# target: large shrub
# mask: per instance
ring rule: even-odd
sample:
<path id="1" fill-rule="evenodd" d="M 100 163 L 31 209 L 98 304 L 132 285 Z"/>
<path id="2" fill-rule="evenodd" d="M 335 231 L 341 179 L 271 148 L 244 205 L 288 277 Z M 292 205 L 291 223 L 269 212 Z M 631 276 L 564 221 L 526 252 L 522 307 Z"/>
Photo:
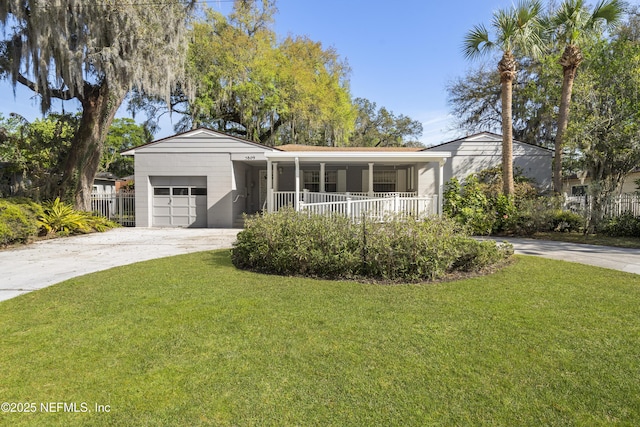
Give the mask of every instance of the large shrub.
<path id="1" fill-rule="evenodd" d="M 603 219 L 597 231 L 605 235 L 613 237 L 640 237 L 640 216 L 634 216 L 634 214 L 630 212 L 626 212 L 617 217 L 611 217 Z"/>
<path id="2" fill-rule="evenodd" d="M 0 199 L 0 246 L 4 246 L 16 243 L 26 243 L 38 235 L 39 229 L 37 217 L 42 213 L 42 208 L 38 205 L 25 199 Z"/>
<path id="3" fill-rule="evenodd" d="M 532 183 L 522 178 L 516 180 L 516 192 L 511 198 L 501 194 L 501 178 L 496 174 L 496 170 L 492 169 L 467 177 L 463 186 L 456 178 L 451 179 L 446 186 L 443 209 L 446 215 L 458 223 L 470 227 L 471 233 L 477 235 L 497 234 L 502 235 L 531 235 L 540 231 L 579 231 L 583 229 L 585 220 L 582 216 L 562 209 L 562 199 L 558 197 L 540 196 Z"/>
<path id="4" fill-rule="evenodd" d="M 563 209 L 563 202 L 561 197 L 541 196 L 531 199 L 521 200 L 518 204 L 515 215 L 514 226 L 510 231 L 516 235 L 532 235 L 537 232 L 546 232 L 550 231 L 565 232 L 578 232 L 584 230 L 585 219 L 582 215 Z"/>
<path id="5" fill-rule="evenodd" d="M 286 209 L 276 213 L 246 218 L 245 229 L 240 233 L 232 251 L 232 261 L 236 267 L 265 273 L 285 275 L 298 275 L 328 278 L 349 278 L 403 281 L 420 281 L 438 279 L 452 273 L 477 271 L 503 261 L 513 252 L 509 245 L 499 245 L 494 242 L 479 242 L 471 238 L 454 221 L 443 218 L 420 219 L 391 217 L 383 222 L 375 222 L 363 217 L 359 223 L 353 223 L 341 216 L 329 216 L 309 215 Z"/>

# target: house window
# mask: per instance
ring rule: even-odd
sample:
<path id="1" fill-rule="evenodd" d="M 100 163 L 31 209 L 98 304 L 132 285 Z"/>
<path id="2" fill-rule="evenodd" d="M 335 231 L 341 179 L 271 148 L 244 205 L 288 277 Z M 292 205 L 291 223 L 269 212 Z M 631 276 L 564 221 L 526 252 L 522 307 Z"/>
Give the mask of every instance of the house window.
<path id="1" fill-rule="evenodd" d="M 320 192 L 320 171 L 304 171 L 304 189 L 313 192 Z M 337 192 L 337 171 L 325 171 L 325 192 Z"/>
<path id="2" fill-rule="evenodd" d="M 175 196 L 184 196 L 189 195 L 189 188 L 187 187 L 174 187 L 172 190 L 172 194 Z"/>
<path id="3" fill-rule="evenodd" d="M 328 192 L 336 192 L 337 190 L 337 171 L 326 171 L 325 174 L 325 191 Z"/>
<path id="4" fill-rule="evenodd" d="M 395 170 L 379 170 L 373 172 L 373 192 L 396 192 L 396 184 L 397 174 Z"/>
<path id="5" fill-rule="evenodd" d="M 572 186 L 571 189 L 571 195 L 574 196 L 583 196 L 587 195 L 588 190 L 588 186 L 586 185 L 580 185 L 576 186 Z"/>
<path id="6" fill-rule="evenodd" d="M 319 171 L 305 171 L 303 176 L 304 180 L 304 189 L 313 192 L 319 192 L 320 187 L 319 184 L 320 180 L 319 179 L 319 175 L 320 175 Z"/>

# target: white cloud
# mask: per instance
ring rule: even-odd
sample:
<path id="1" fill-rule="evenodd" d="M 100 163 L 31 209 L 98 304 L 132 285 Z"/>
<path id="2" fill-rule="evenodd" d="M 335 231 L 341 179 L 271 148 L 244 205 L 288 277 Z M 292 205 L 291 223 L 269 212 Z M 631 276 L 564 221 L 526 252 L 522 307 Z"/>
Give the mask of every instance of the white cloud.
<path id="1" fill-rule="evenodd" d="M 423 133 L 420 140 L 426 147 L 435 145 L 455 139 L 462 136 L 462 132 L 458 130 L 453 130 L 454 117 L 447 113 L 442 111 L 427 111 L 421 113 L 415 114 L 416 120 L 419 120 L 423 126 Z"/>

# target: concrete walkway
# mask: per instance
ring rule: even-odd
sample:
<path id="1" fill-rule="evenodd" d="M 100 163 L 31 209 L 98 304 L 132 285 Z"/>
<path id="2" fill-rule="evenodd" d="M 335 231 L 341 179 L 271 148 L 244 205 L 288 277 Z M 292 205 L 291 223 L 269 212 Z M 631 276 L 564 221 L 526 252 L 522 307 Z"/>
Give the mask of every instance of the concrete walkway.
<path id="1" fill-rule="evenodd" d="M 40 289 L 65 280 L 93 272 L 142 261 L 193 252 L 225 248 L 231 248 L 239 229 L 210 229 L 160 228 L 156 229 L 138 228 L 119 228 L 105 232 L 41 241 L 14 249 L 0 250 L 0 301 L 12 298 L 21 294 Z"/>
<path id="2" fill-rule="evenodd" d="M 171 229 L 119 228 L 107 232 L 42 241 L 16 249 L 0 250 L 0 302 L 18 295 L 43 288 L 68 279 L 93 272 L 146 260 L 194 252 L 224 248 L 230 248 L 240 230 L 236 229 Z M 640 274 L 640 250 L 576 244 L 528 239 L 506 238 L 493 238 L 499 241 L 507 240 L 512 243 L 517 254 L 531 255 L 586 264 Z"/>

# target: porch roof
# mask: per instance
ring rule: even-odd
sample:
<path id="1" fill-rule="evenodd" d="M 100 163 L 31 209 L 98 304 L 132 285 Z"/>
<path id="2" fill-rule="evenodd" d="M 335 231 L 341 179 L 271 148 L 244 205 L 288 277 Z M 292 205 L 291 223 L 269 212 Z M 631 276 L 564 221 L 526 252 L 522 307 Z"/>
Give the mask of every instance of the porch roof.
<path id="1" fill-rule="evenodd" d="M 320 162 L 333 163 L 344 163 L 353 164 L 362 163 L 391 164 L 402 163 L 443 162 L 452 156 L 450 152 L 429 151 L 407 152 L 385 151 L 381 152 L 363 151 L 275 151 L 263 153 L 268 161 L 294 162 L 297 158 L 300 163 L 316 163 Z"/>
<path id="2" fill-rule="evenodd" d="M 296 152 L 307 152 L 311 151 L 316 152 L 405 152 L 403 153 L 412 152 L 419 152 L 426 149 L 423 147 L 338 147 L 318 146 L 314 146 L 298 144 L 287 144 L 276 147 L 279 151 Z"/>

